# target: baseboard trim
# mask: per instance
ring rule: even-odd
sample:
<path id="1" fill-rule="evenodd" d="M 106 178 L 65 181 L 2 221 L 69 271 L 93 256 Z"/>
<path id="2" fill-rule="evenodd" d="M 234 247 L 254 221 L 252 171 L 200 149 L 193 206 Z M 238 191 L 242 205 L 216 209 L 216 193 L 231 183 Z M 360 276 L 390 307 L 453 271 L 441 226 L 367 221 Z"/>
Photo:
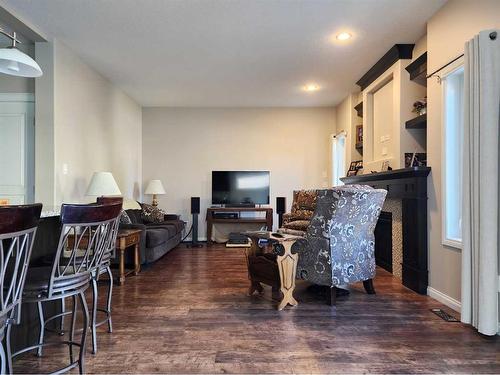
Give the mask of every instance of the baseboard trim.
<path id="1" fill-rule="evenodd" d="M 441 292 L 431 287 L 427 287 L 427 295 L 436 300 L 442 303 L 455 311 L 460 312 L 461 310 L 461 304 L 460 302 Z"/>

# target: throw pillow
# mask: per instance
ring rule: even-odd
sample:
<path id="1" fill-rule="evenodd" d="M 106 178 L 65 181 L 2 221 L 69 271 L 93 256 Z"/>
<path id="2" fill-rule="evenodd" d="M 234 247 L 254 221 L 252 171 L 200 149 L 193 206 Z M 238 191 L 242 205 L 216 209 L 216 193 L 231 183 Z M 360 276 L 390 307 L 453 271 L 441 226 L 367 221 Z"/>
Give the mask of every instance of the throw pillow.
<path id="1" fill-rule="evenodd" d="M 120 220 L 120 224 L 132 224 L 131 218 L 125 210 L 122 210 L 121 213 Z"/>
<path id="2" fill-rule="evenodd" d="M 142 208 L 141 217 L 145 222 L 154 223 L 159 223 L 164 221 L 164 217 L 166 213 L 162 210 L 155 207 L 151 205 L 146 204 L 142 204 Z"/>

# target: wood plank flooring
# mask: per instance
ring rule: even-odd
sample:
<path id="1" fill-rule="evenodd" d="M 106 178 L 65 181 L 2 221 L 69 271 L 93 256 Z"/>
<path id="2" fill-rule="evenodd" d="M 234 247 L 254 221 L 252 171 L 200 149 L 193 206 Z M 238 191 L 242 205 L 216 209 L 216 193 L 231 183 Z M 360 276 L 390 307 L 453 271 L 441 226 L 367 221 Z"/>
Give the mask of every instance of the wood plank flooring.
<path id="1" fill-rule="evenodd" d="M 366 295 L 361 283 L 351 286 L 351 295 L 337 299 L 337 307 L 330 307 L 319 297 L 306 290 L 307 284 L 299 281 L 295 295 L 300 305 L 279 312 L 267 286 L 263 295 L 247 296 L 248 281 L 243 249 L 228 249 L 219 245 L 210 248 L 190 249 L 180 246 L 135 277 L 127 278 L 125 285 L 115 287 L 113 297 L 113 334 L 108 334 L 104 326 L 99 327 L 98 342 L 99 350 L 96 355 L 90 354 L 90 341 L 86 362 L 87 372 L 95 373 L 399 373 L 500 373 L 500 340 L 481 337 L 473 329 L 460 323 L 447 323 L 428 310 L 435 307 L 446 308 L 431 298 L 419 295 L 405 288 L 390 274 L 380 269 L 375 280 L 376 295 Z M 16 372 L 38 373 L 48 371 L 60 362 L 55 359 L 67 358 L 68 349 L 49 348 L 40 359 L 29 353 L 18 358 L 13 365 Z"/>

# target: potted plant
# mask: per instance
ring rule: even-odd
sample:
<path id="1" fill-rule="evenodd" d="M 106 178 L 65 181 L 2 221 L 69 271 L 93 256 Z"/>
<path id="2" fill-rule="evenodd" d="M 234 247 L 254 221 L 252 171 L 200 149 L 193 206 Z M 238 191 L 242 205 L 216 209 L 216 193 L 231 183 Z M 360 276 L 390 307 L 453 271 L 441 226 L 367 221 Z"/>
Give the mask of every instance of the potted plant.
<path id="1" fill-rule="evenodd" d="M 413 108 L 412 112 L 416 113 L 419 115 L 421 115 L 426 114 L 427 104 L 427 99 L 425 96 L 425 98 L 418 100 L 413 104 Z"/>

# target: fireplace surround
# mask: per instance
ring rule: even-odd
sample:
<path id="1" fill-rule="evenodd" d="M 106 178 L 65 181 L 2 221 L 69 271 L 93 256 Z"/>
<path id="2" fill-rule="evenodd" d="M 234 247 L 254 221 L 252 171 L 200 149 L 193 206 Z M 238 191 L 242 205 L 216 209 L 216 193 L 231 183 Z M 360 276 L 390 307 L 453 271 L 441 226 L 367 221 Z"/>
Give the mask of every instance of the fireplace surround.
<path id="1" fill-rule="evenodd" d="M 396 269 L 400 266 L 403 285 L 421 294 L 427 294 L 428 278 L 428 239 L 427 216 L 427 177 L 431 170 L 431 167 L 415 167 L 341 178 L 345 184 L 362 184 L 387 190 L 387 202 L 384 206 L 383 211 L 392 213 L 392 223 L 395 219 L 395 210 L 397 216 L 397 202 L 401 202 L 402 255 L 401 264 L 397 264 L 397 250 L 395 246 L 394 225 L 391 230 L 392 260 L 391 268 L 397 277 Z M 379 241 L 387 241 L 388 233 L 382 233 L 381 225 L 387 227 L 387 214 L 384 215 L 379 225 L 378 235 Z"/>

